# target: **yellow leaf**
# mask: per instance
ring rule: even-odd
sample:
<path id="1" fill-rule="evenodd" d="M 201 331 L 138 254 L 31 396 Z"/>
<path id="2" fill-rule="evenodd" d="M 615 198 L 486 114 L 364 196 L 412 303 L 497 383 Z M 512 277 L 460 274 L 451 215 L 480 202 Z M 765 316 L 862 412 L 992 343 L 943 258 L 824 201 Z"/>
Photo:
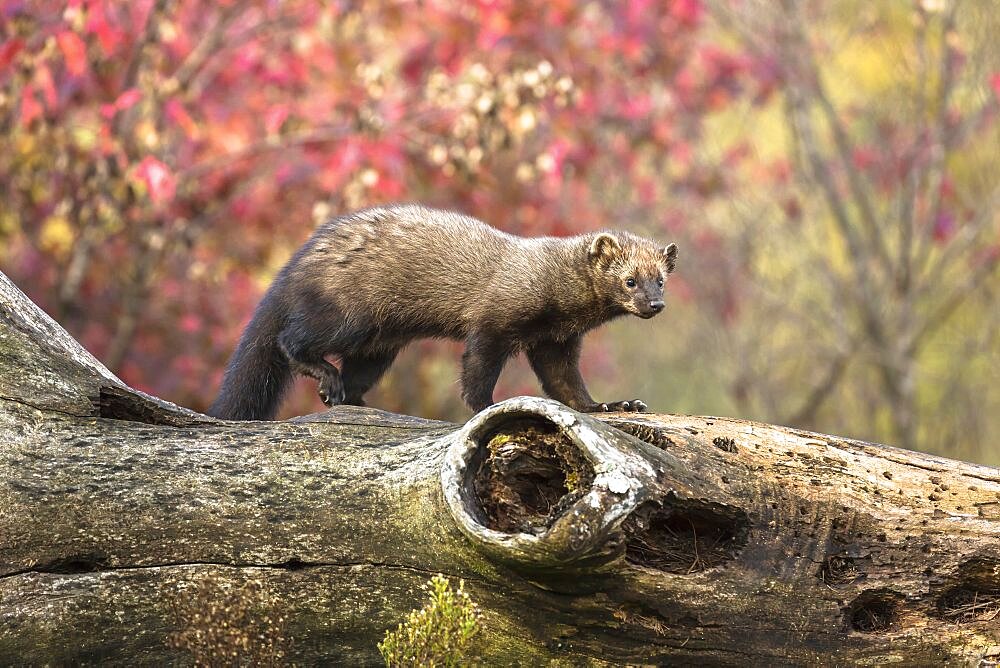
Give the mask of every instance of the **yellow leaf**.
<path id="1" fill-rule="evenodd" d="M 16 146 L 18 153 L 22 156 L 29 155 L 35 151 L 36 143 L 35 136 L 27 133 L 17 135 Z"/>
<path id="2" fill-rule="evenodd" d="M 66 254 L 72 246 L 75 236 L 72 226 L 65 216 L 59 215 L 52 215 L 45 219 L 42 225 L 40 235 L 40 245 L 45 250 L 51 251 L 57 255 L 61 256 Z"/>
<path id="3" fill-rule="evenodd" d="M 81 125 L 79 126 L 74 126 L 71 130 L 74 142 L 78 148 L 84 151 L 90 151 L 96 147 L 98 136 L 96 128 Z"/>
<path id="4" fill-rule="evenodd" d="M 20 231 L 20 217 L 15 213 L 8 210 L 0 211 L 0 237 L 12 236 Z"/>

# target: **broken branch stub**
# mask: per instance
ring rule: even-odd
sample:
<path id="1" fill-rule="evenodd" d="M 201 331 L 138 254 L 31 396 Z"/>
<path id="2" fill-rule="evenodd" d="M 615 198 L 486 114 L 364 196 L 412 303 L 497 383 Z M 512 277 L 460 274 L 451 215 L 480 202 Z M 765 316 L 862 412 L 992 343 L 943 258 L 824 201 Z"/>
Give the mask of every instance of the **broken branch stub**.
<path id="1" fill-rule="evenodd" d="M 594 569 L 624 557 L 630 564 L 670 572 L 689 573 L 716 566 L 732 558 L 747 537 L 746 513 L 719 501 L 692 474 L 688 467 L 669 451 L 651 445 L 590 416 L 576 412 L 557 402 L 533 397 L 518 397 L 495 405 L 474 417 L 453 436 L 442 468 L 442 484 L 447 504 L 458 527 L 480 550 L 492 558 L 524 570 L 550 572 Z"/>

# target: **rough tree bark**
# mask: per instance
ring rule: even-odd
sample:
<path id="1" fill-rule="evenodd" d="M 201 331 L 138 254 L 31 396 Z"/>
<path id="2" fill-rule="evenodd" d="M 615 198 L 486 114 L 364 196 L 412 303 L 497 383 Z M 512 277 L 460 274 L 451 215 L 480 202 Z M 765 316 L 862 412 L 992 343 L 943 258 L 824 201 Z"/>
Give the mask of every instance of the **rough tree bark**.
<path id="1" fill-rule="evenodd" d="M 990 664 L 1000 649 L 1000 471 L 888 447 L 738 420 L 664 415 L 582 416 L 553 401 L 513 398 L 456 425 L 345 407 L 287 422 L 227 424 L 128 389 L 0 274 L 0 664 L 188 663 L 220 627 L 246 634 L 249 659 L 315 664 L 377 664 L 376 642 L 424 599 L 421 586 L 433 572 L 461 578 L 485 614 L 479 650 L 486 664 L 601 663 L 746 664 Z"/>

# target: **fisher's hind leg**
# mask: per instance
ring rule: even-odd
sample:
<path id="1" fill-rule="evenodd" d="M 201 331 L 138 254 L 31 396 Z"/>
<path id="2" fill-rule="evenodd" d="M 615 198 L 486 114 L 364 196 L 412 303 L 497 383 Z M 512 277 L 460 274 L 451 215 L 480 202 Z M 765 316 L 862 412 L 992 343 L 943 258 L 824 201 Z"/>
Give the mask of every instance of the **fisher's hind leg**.
<path id="1" fill-rule="evenodd" d="M 297 373 L 311 377 L 318 381 L 318 391 L 320 398 L 326 406 L 331 406 L 344 402 L 344 390 L 341 374 L 335 366 L 325 359 L 322 349 L 314 338 L 305 334 L 305 329 L 292 325 L 284 329 L 278 337 L 279 348 L 288 359 L 293 370 Z"/>
<path id="2" fill-rule="evenodd" d="M 399 352 L 399 347 L 384 349 L 371 349 L 362 351 L 344 356 L 341 373 L 343 381 L 345 396 L 343 403 L 350 405 L 365 406 L 363 395 L 376 384 L 388 369 Z"/>
<path id="3" fill-rule="evenodd" d="M 294 371 L 315 378 L 318 382 L 318 395 L 325 405 L 330 406 L 344 403 L 346 396 L 343 374 L 326 359 L 326 355 L 337 355 L 346 360 L 351 353 L 370 338 L 371 333 L 347 326 L 343 319 L 331 313 L 331 305 L 325 305 L 325 309 L 319 310 L 323 317 L 300 313 L 289 319 L 288 323 L 278 336 L 279 347 L 289 360 Z"/>

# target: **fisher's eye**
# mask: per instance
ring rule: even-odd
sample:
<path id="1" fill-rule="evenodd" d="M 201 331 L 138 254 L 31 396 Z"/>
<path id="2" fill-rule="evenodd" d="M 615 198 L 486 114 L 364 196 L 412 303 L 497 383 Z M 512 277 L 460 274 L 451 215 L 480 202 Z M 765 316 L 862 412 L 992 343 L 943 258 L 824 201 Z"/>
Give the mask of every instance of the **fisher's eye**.
<path id="1" fill-rule="evenodd" d="M 634 288 L 636 285 L 636 281 L 634 278 L 630 277 L 628 278 L 627 278 L 625 282 L 626 286 L 630 288 Z"/>
<path id="2" fill-rule="evenodd" d="M 660 276 L 657 281 L 659 287 L 663 287 L 664 283 L 664 280 L 662 276 Z"/>

